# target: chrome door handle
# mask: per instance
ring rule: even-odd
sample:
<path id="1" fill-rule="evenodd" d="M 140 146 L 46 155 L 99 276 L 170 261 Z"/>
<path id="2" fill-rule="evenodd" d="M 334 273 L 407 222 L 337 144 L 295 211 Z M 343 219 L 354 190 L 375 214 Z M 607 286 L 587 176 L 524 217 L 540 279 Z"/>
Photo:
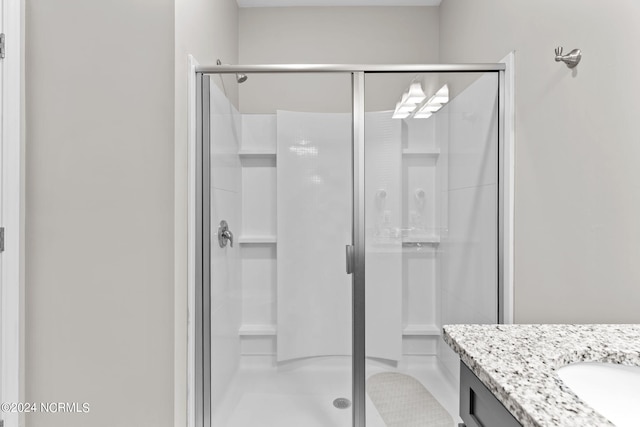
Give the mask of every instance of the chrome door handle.
<path id="1" fill-rule="evenodd" d="M 229 229 L 228 224 L 225 220 L 221 220 L 218 229 L 218 235 L 219 247 L 224 248 L 227 244 L 228 241 L 233 248 L 233 233 Z"/>
<path id="2" fill-rule="evenodd" d="M 354 270 L 353 265 L 354 267 L 354 246 L 352 245 L 346 245 L 346 270 L 347 274 L 352 274 Z"/>

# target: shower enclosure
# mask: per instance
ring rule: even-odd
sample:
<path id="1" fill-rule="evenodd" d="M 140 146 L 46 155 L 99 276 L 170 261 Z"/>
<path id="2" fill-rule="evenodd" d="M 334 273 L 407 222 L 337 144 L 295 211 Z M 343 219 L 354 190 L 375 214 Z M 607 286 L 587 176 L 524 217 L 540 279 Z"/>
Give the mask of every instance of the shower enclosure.
<path id="1" fill-rule="evenodd" d="M 442 325 L 453 323 L 498 323 L 503 321 L 502 249 L 504 64 L 468 64 L 464 65 L 291 65 L 199 67 L 196 72 L 197 134 L 195 233 L 195 361 L 194 424 L 199 427 L 289 426 L 384 426 L 419 425 L 456 426 L 460 421 L 457 414 L 457 358 L 440 339 Z"/>

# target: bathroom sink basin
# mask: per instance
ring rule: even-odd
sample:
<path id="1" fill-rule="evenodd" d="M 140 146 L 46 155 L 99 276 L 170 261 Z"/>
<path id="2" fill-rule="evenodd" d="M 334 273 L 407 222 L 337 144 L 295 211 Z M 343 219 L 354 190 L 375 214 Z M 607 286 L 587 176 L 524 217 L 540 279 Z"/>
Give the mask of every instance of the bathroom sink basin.
<path id="1" fill-rule="evenodd" d="M 561 380 L 579 397 L 586 403 L 618 427 L 638 426 L 637 406 L 640 401 L 640 367 L 634 366 L 628 366 L 609 363 L 584 362 L 567 365 L 556 371 Z"/>

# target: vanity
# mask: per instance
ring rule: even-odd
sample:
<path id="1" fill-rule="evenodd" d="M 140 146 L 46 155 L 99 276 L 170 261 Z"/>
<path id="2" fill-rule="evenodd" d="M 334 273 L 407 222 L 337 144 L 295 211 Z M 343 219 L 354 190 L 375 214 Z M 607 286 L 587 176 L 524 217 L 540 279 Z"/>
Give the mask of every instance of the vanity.
<path id="1" fill-rule="evenodd" d="M 619 426 L 640 425 L 640 419 L 637 415 L 640 391 L 640 325 L 448 325 L 443 328 L 443 339 L 460 356 L 460 415 L 467 427 L 500 427 Z"/>

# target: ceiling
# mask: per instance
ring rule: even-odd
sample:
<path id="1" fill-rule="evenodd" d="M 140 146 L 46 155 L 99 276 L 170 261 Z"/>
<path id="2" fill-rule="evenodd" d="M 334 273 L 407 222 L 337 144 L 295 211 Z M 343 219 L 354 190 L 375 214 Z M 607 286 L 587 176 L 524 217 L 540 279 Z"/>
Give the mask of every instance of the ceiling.
<path id="1" fill-rule="evenodd" d="M 237 0 L 239 7 L 280 7 L 303 6 L 439 6 L 442 0 Z"/>

